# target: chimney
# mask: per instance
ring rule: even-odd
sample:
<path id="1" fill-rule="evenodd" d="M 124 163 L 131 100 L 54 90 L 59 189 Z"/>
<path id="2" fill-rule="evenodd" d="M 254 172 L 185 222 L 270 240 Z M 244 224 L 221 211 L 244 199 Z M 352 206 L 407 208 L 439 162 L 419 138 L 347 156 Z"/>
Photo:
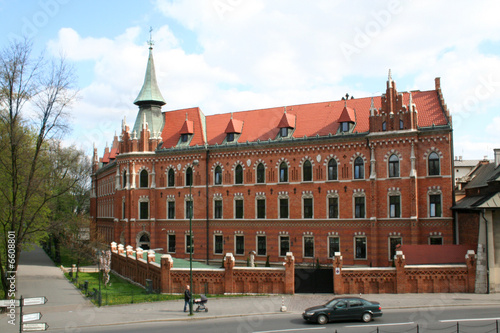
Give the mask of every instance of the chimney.
<path id="1" fill-rule="evenodd" d="M 495 150 L 494 148 L 494 153 L 495 167 L 498 167 L 500 164 L 500 148 L 496 148 Z"/>

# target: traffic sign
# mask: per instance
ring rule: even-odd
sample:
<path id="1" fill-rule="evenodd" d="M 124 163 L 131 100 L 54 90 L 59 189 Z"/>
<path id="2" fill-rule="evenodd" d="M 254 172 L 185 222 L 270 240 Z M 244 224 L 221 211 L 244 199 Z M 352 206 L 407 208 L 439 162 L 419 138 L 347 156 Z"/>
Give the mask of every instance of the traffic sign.
<path id="1" fill-rule="evenodd" d="M 41 313 L 30 313 L 32 314 L 27 314 L 23 315 L 23 322 L 26 322 L 40 320 L 42 316 Z"/>
<path id="2" fill-rule="evenodd" d="M 47 302 L 47 298 L 44 296 L 40 297 L 23 298 L 23 304 L 24 306 L 37 305 L 42 305 L 46 303 Z"/>
<path id="3" fill-rule="evenodd" d="M 43 331 L 47 330 L 49 326 L 48 327 L 47 323 L 34 323 L 30 324 L 23 324 L 23 331 Z"/>
<path id="4" fill-rule="evenodd" d="M 4 300 L 0 300 L 0 307 L 8 307 L 13 306 L 18 307 L 20 303 L 18 299 L 8 299 Z"/>

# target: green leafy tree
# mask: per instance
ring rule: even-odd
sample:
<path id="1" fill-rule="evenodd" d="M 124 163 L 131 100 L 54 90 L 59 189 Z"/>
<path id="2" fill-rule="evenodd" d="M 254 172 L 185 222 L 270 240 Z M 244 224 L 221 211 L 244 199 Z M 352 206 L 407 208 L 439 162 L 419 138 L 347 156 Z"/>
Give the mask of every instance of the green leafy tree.
<path id="1" fill-rule="evenodd" d="M 10 43 L 0 51 L 0 212 L 0 276 L 5 298 L 8 294 L 8 279 L 17 269 L 19 256 L 23 247 L 38 243 L 47 236 L 51 216 L 50 203 L 71 190 L 77 182 L 69 171 L 68 164 L 59 158 L 54 161 L 54 156 L 58 154 L 53 148 L 67 129 L 67 109 L 75 98 L 77 93 L 73 88 L 75 80 L 72 70 L 63 59 L 48 61 L 42 56 L 33 56 L 32 45 L 27 39 Z"/>

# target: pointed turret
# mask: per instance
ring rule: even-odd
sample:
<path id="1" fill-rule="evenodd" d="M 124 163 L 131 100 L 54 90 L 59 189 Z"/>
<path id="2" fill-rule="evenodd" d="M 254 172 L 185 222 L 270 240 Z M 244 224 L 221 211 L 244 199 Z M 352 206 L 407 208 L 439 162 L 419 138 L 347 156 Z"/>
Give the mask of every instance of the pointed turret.
<path id="1" fill-rule="evenodd" d="M 149 47 L 149 56 L 143 86 L 138 96 L 134 102 L 139 108 L 139 112 L 136 119 L 132 132 L 135 132 L 139 135 L 144 126 L 144 122 L 147 122 L 149 130 L 153 133 L 161 133 L 164 125 L 164 118 L 161 111 L 161 107 L 166 104 L 166 103 L 162 96 L 157 83 L 152 51 L 153 40 L 148 41 Z"/>

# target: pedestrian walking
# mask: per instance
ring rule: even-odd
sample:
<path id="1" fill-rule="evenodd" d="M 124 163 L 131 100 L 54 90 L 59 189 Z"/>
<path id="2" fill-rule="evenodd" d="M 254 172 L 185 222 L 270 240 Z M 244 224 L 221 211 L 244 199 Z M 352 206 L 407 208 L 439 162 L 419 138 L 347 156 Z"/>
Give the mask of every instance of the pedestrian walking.
<path id="1" fill-rule="evenodd" d="M 191 294 L 190 287 L 188 284 L 184 293 L 185 303 L 184 308 L 184 312 L 187 312 L 186 308 L 189 306 L 190 298 L 191 300 Z"/>

